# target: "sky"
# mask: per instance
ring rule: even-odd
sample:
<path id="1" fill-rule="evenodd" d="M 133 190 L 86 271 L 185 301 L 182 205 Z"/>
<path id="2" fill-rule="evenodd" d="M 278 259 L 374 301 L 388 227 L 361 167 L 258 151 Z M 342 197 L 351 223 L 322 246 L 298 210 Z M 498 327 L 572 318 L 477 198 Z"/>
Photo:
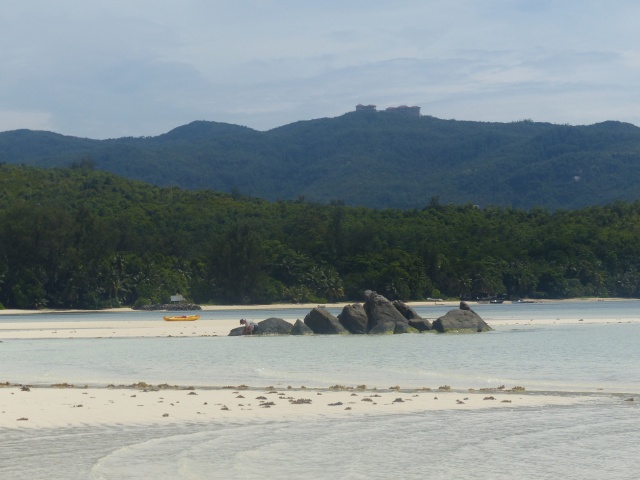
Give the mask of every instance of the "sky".
<path id="1" fill-rule="evenodd" d="M 616 120 L 640 125 L 640 1 L 629 0 L 291 0 L 0 0 L 0 132 L 24 128 L 98 139 L 158 135 L 196 120 L 224 122 L 267 130 L 297 121 L 339 116 L 354 109 L 358 103 L 377 105 L 379 110 L 398 105 L 421 106 L 421 113 L 444 119 L 501 122 L 524 120 L 579 125 Z"/>

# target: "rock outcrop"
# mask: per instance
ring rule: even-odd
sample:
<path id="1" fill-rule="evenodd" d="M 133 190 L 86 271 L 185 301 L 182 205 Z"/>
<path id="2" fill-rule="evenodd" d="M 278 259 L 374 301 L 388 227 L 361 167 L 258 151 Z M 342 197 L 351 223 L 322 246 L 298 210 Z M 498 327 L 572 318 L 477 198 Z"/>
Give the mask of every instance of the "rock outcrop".
<path id="1" fill-rule="evenodd" d="M 359 304 L 351 304 L 345 306 L 342 311 L 337 317 L 342 325 L 352 334 L 366 334 L 368 330 L 368 319 L 367 314 L 363 306 Z"/>
<path id="2" fill-rule="evenodd" d="M 283 319 L 272 317 L 257 323 L 258 327 L 256 331 L 255 335 L 290 335 L 293 328 L 293 325 Z M 230 330 L 229 336 L 240 336 L 243 334 L 244 326 L 240 326 Z"/>
<path id="3" fill-rule="evenodd" d="M 412 319 L 414 320 L 409 320 L 409 326 L 415 329 L 420 332 L 432 330 L 432 323 L 427 319 Z"/>
<path id="4" fill-rule="evenodd" d="M 432 325 L 430 321 L 421 317 L 415 310 L 407 305 L 401 301 L 397 300 L 392 302 L 393 305 L 408 321 L 409 326 L 419 331 L 419 332 L 431 330 L 432 329 Z"/>
<path id="5" fill-rule="evenodd" d="M 396 324 L 392 322 L 385 322 L 379 323 L 377 325 L 370 329 L 368 333 L 371 335 L 381 335 L 388 334 L 390 335 L 395 333 Z"/>
<path id="6" fill-rule="evenodd" d="M 293 326 L 288 322 L 280 318 L 271 317 L 265 320 L 258 322 L 258 328 L 257 333 L 263 335 L 261 334 L 274 335 L 288 335 L 291 333 Z"/>
<path id="7" fill-rule="evenodd" d="M 471 310 L 456 309 L 448 312 L 443 316 L 433 322 L 433 329 L 441 333 L 450 332 L 479 332 L 490 331 L 491 327 L 475 312 Z"/>
<path id="8" fill-rule="evenodd" d="M 374 292 L 372 292 L 367 295 L 364 306 L 368 319 L 368 324 L 369 330 L 371 330 L 380 324 L 391 323 L 395 325 L 400 324 L 408 325 L 408 321 L 394 306 L 387 298 Z"/>
<path id="9" fill-rule="evenodd" d="M 269 318 L 258 323 L 258 328 L 255 334 L 260 335 L 365 334 L 377 335 L 426 332 L 431 330 L 439 333 L 454 332 L 483 332 L 492 330 L 490 326 L 464 302 L 460 302 L 460 308 L 452 310 L 433 322 L 421 317 L 416 311 L 401 301 L 391 302 L 383 296 L 371 291 L 367 291 L 365 304 L 350 304 L 345 306 L 340 314 L 336 317 L 323 307 L 315 307 L 305 316 L 304 321 L 299 320 L 293 325 L 281 318 Z M 230 331 L 229 336 L 241 335 L 244 327 L 240 326 Z"/>
<path id="10" fill-rule="evenodd" d="M 234 328 L 233 328 L 228 335 L 229 336 L 242 336 L 243 334 L 244 327 L 242 326 Z"/>
<path id="11" fill-rule="evenodd" d="M 304 322 L 299 319 L 298 319 L 293 326 L 292 331 L 291 329 L 290 335 L 313 335 L 314 333 Z"/>
<path id="12" fill-rule="evenodd" d="M 315 334 L 348 334 L 349 332 L 340 322 L 338 318 L 334 316 L 322 307 L 315 307 L 305 317 L 304 322 Z"/>
<path id="13" fill-rule="evenodd" d="M 403 302 L 399 300 L 392 301 L 392 304 L 407 320 L 422 319 L 422 317 L 412 308 L 407 305 Z"/>

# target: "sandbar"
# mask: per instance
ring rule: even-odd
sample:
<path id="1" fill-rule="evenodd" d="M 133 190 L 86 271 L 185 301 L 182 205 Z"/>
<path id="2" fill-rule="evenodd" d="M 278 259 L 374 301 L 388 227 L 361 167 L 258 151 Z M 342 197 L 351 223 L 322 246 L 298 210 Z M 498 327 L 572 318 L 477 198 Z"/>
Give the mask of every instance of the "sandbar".
<path id="1" fill-rule="evenodd" d="M 332 388 L 317 389 L 300 387 L 296 388 L 251 387 L 243 385 L 214 388 L 201 388 L 147 385 L 142 383 L 129 386 L 91 387 L 73 386 L 65 384 L 40 387 L 12 384 L 0 385 L 0 428 L 51 428 L 121 424 L 136 425 L 150 425 L 247 419 L 254 420 L 296 420 L 311 416 L 333 417 L 355 415 L 408 414 L 447 409 L 458 410 L 534 407 L 557 405 L 573 405 L 595 400 L 592 396 L 564 394 L 532 394 L 516 390 L 469 391 L 411 390 L 384 390 L 337 386 Z M 622 402 L 618 397 L 609 401 Z"/>
<path id="2" fill-rule="evenodd" d="M 249 386 L 243 385 L 201 387 L 136 384 L 111 386 L 57 385 L 30 385 L 24 378 L 25 383 L 0 384 L 0 429 L 45 428 L 123 424 L 140 425 L 155 425 L 247 419 L 265 420 L 300 419 L 307 417 L 334 417 L 356 415 L 415 414 L 446 409 L 463 411 L 488 408 L 511 409 L 557 405 L 569 405 L 598 401 L 622 402 L 628 400 L 615 395 L 570 393 L 530 392 L 517 389 L 464 390 L 414 389 L 370 389 L 358 386 L 334 388 Z M 0 322 L 0 342 L 22 339 L 41 339 L 215 336 L 227 336 L 230 330 L 240 325 L 233 310 L 262 309 L 312 308 L 318 305 L 270 305 L 266 306 L 204 306 L 199 320 L 192 322 L 166 322 L 162 320 L 163 312 L 158 312 L 158 320 L 83 320 L 83 314 L 75 321 L 66 316 L 50 321 L 22 321 Z M 492 327 L 499 328 L 516 325 L 520 328 L 542 324 L 639 323 L 640 319 L 589 318 L 542 319 L 520 320 L 487 320 Z M 229 316 L 222 319 L 207 318 L 207 311 L 230 310 Z M 442 306 L 442 302 L 411 303 L 411 306 Z M 0 313 L 29 313 L 31 312 L 5 310 Z M 228 341 L 243 341 L 242 337 L 230 337 Z M 455 308 L 459 302 L 449 302 L 448 306 Z M 128 313 L 131 309 L 116 309 Z M 345 303 L 334 305 L 341 308 Z"/>
<path id="3" fill-rule="evenodd" d="M 40 321 L 34 322 L 24 321 L 0 322 L 0 341 L 12 339 L 96 338 L 166 337 L 227 336 L 232 329 L 238 327 L 240 317 L 233 312 L 240 310 L 262 310 L 313 309 L 317 304 L 280 304 L 276 305 L 230 306 L 205 305 L 198 313 L 202 316 L 199 320 L 191 322 L 166 322 L 161 317 L 167 313 L 159 310 L 157 320 L 87 320 L 82 318 L 99 312 L 70 310 L 61 311 L 43 310 L 32 311 L 24 310 L 0 310 L 0 315 L 12 314 L 17 316 L 42 313 L 79 313 L 77 319 L 71 320 L 67 317 L 44 322 Z M 613 323 L 640 323 L 640 317 L 620 319 L 612 317 L 581 318 L 577 315 L 566 315 L 562 318 L 538 317 L 524 320 L 520 314 L 518 319 L 501 319 L 484 318 L 491 327 L 498 328 L 513 326 L 570 325 Z M 408 303 L 413 307 L 438 307 L 447 306 L 455 309 L 460 302 L 418 302 Z M 626 299 L 591 299 L 581 299 L 563 300 L 562 303 L 581 302 L 605 302 L 630 301 Z M 229 311 L 228 316 L 214 319 L 207 312 Z M 126 313 L 135 311 L 129 308 L 120 308 L 100 311 L 105 312 Z M 342 308 L 346 303 L 324 305 L 328 308 Z M 536 303 L 560 303 L 560 301 L 536 301 Z M 251 318 L 259 323 L 264 318 Z M 474 309 L 474 303 L 469 304 Z"/>

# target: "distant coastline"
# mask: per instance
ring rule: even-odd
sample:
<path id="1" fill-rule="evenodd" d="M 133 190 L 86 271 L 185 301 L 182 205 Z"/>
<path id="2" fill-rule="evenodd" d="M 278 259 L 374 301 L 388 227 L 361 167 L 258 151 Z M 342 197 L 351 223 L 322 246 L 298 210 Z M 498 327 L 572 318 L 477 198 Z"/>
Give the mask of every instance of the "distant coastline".
<path id="1" fill-rule="evenodd" d="M 315 303 L 279 303 L 277 304 L 233 305 L 200 305 L 203 311 L 242 310 L 262 310 L 309 309 L 319 306 Z M 81 313 L 85 314 L 98 313 L 121 312 L 133 312 L 138 311 L 128 307 L 121 307 L 96 310 L 68 309 L 6 309 L 0 310 L 0 315 L 41 314 L 70 313 Z M 530 299 L 526 301 L 530 303 L 547 304 L 589 302 L 609 302 L 632 301 L 640 301 L 640 299 L 628 298 L 618 298 L 579 297 L 567 299 Z M 435 301 L 427 301 L 405 302 L 412 307 L 454 307 L 458 306 L 460 302 L 456 300 L 439 300 Z M 357 303 L 364 303 L 359 300 L 351 300 L 347 301 L 322 304 L 326 308 L 341 308 L 348 304 Z M 471 301 L 466 302 L 471 306 L 479 304 L 479 302 Z M 512 302 L 504 302 L 508 304 Z"/>

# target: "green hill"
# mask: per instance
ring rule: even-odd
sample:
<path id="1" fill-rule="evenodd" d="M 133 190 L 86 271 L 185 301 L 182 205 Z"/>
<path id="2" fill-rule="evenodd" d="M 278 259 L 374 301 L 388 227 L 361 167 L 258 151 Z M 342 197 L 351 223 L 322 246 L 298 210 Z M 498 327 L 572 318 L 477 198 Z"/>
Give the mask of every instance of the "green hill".
<path id="1" fill-rule="evenodd" d="M 428 116 L 407 117 L 387 112 L 350 112 L 339 117 L 297 122 L 265 132 L 230 124 L 197 121 L 156 137 L 93 140 L 64 136 L 48 132 L 21 130 L 0 133 L 0 162 L 46 167 L 70 165 L 88 159 L 99 169 L 157 185 L 235 192 L 270 200 L 303 198 L 316 202 L 342 201 L 349 205 L 379 208 L 421 208 L 432 203 L 494 205 L 529 209 L 537 206 L 569 209 L 621 200 L 640 200 L 640 128 L 619 122 L 608 122 L 587 126 L 572 126 L 524 121 L 509 123 L 491 123 L 443 120 Z"/>
<path id="2" fill-rule="evenodd" d="M 485 297 L 492 294 L 514 297 L 561 298 L 581 296 L 611 296 L 640 297 L 640 202 L 621 202 L 571 211 L 538 209 L 482 208 L 471 206 L 436 206 L 412 210 L 355 208 L 339 204 L 323 205 L 300 200 L 271 202 L 235 194 L 155 186 L 90 169 L 81 162 L 76 168 L 42 168 L 0 164 L 0 308 L 89 308 L 167 302 L 176 291 L 199 303 L 225 303 L 318 302 L 360 299 L 363 291 L 370 288 L 392 299 L 414 300 L 432 297 Z"/>

